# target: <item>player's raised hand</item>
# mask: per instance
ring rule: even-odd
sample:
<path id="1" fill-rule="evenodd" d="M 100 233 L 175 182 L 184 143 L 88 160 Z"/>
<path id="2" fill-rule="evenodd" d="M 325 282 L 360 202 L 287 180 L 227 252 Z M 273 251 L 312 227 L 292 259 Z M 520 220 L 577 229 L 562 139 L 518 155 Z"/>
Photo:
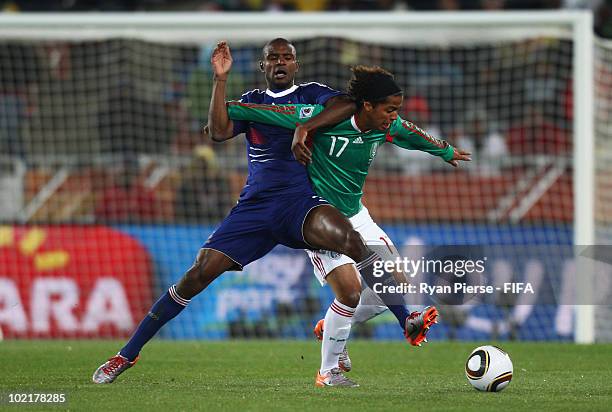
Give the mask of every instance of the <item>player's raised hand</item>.
<path id="1" fill-rule="evenodd" d="M 447 162 L 450 164 L 454 167 L 458 167 L 459 165 L 459 161 L 471 161 L 471 152 L 465 151 L 458 148 L 454 148 L 453 158 Z"/>
<path id="2" fill-rule="evenodd" d="M 307 147 L 308 132 L 307 128 L 303 126 L 298 126 L 295 130 L 293 139 L 291 149 L 296 160 L 303 165 L 308 165 L 312 159 L 312 155 L 311 150 Z"/>
<path id="3" fill-rule="evenodd" d="M 225 41 L 220 41 L 215 48 L 212 53 L 211 59 L 211 63 L 214 73 L 215 79 L 220 80 L 225 80 L 231 68 L 233 60 L 231 54 L 229 46 Z"/>

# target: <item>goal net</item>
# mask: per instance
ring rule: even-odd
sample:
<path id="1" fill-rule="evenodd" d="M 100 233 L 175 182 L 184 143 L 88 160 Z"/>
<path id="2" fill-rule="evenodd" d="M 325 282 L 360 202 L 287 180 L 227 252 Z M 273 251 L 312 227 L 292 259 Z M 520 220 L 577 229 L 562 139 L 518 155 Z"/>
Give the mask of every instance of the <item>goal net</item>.
<path id="1" fill-rule="evenodd" d="M 37 15 L 0 16 L 0 220 L 0 325 L 5 337 L 112 337 L 128 335 L 158 295 L 181 277 L 208 236 L 233 205 L 247 175 L 244 136 L 217 145 L 201 138 L 201 127 L 206 123 L 211 87 L 210 53 L 218 40 L 228 40 L 234 60 L 228 86 L 229 98 L 238 98 L 247 90 L 267 87 L 257 65 L 264 42 L 276 37 L 288 37 L 297 48 L 300 65 L 297 82 L 314 81 L 344 90 L 353 64 L 379 65 L 391 71 L 405 92 L 401 115 L 429 132 L 473 153 L 473 162 L 455 170 L 434 157 L 387 144 L 380 147 L 366 184 L 364 204 L 404 254 L 415 254 L 418 247 L 436 245 L 500 246 L 485 283 L 532 284 L 535 293 L 516 293 L 512 299 L 489 297 L 442 306 L 444 322 L 431 335 L 438 339 L 482 339 L 573 340 L 576 327 L 575 314 L 585 316 L 588 333 L 610 339 L 612 328 L 610 311 L 589 301 L 577 302 L 572 297 L 577 278 L 571 245 L 610 244 L 612 210 L 608 205 L 612 73 L 609 69 L 612 49 L 606 42 L 596 42 L 596 199 L 593 189 L 591 138 L 590 16 L 582 13 L 549 12 L 545 14 L 500 13 L 263 15 L 259 14 Z M 161 333 L 172 338 L 307 337 L 332 300 L 331 290 L 319 287 L 305 253 L 281 247 L 241 271 L 222 275 Z M 401 337 L 391 317 L 384 315 L 356 329 L 356 335 L 395 339 Z M 415 296 L 413 304 L 429 304 L 429 296 Z M 532 248 L 540 251 L 522 259 L 515 257 Z M 593 205 L 597 205 L 597 234 L 594 229 Z"/>

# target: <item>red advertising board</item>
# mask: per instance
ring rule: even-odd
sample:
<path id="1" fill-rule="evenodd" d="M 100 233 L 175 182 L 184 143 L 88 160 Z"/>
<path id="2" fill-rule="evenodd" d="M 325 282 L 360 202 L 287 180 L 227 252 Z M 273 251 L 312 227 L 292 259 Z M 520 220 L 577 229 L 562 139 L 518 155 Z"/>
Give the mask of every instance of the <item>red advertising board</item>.
<path id="1" fill-rule="evenodd" d="M 151 290 L 152 268 L 150 256 L 144 247 L 135 239 L 115 229 L 99 226 L 0 226 L 0 327 L 5 337 L 45 338 L 124 337 L 131 333 L 140 319 L 151 305 Z"/>

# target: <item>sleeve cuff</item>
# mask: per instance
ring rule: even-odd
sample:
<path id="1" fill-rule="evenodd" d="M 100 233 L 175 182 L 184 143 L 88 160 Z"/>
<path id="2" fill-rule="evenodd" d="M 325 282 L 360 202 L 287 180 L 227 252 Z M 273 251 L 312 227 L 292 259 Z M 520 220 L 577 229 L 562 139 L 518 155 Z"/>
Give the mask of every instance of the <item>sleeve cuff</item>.
<path id="1" fill-rule="evenodd" d="M 454 147 L 451 145 L 449 145 L 446 149 L 444 155 L 443 153 L 442 158 L 446 161 L 451 161 L 454 155 Z"/>

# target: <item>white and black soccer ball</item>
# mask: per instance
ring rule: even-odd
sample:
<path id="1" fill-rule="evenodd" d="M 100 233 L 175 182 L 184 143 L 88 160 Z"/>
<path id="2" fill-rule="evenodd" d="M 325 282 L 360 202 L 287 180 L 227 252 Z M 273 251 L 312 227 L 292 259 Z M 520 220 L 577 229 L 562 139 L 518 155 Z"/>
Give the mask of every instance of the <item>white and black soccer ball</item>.
<path id="1" fill-rule="evenodd" d="M 476 389 L 480 391 L 499 392 L 508 386 L 513 376 L 513 364 L 508 354 L 496 346 L 487 345 L 478 347 L 472 351 L 467 360 L 465 367 L 466 376 L 470 384 Z"/>

